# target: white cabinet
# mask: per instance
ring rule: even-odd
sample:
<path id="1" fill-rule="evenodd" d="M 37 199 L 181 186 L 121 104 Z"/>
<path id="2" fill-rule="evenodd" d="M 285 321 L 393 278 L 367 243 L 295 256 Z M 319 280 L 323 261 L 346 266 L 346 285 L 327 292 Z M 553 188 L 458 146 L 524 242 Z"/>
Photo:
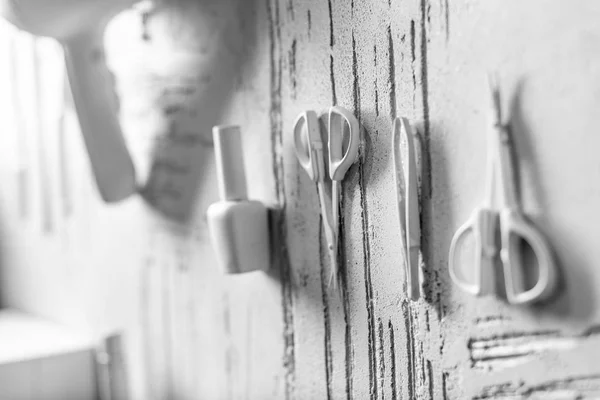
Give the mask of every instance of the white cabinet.
<path id="1" fill-rule="evenodd" d="M 94 349 L 91 342 L 61 326 L 43 319 L 10 309 L 0 310 L 0 400 L 94 400 L 96 396 L 96 387 Z"/>

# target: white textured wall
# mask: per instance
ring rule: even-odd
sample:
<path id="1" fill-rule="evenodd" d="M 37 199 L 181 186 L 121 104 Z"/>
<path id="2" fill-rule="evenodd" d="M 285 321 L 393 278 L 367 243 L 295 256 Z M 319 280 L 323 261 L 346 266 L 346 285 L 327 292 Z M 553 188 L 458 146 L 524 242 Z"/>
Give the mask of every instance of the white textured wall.
<path id="1" fill-rule="evenodd" d="M 61 146 L 49 147 L 50 183 L 51 229 L 44 228 L 37 152 L 31 150 L 30 214 L 18 214 L 14 168 L 2 165 L 2 297 L 5 302 L 96 332 L 119 329 L 126 332 L 127 366 L 134 399 L 322 398 L 341 399 L 590 399 L 600 397 L 600 323 L 598 295 L 600 248 L 600 183 L 600 136 L 593 134 L 600 121 L 600 3 L 589 1 L 494 1 L 374 0 L 370 1 L 218 0 L 162 2 L 148 26 L 151 41 L 143 43 L 135 15 L 123 16 L 108 34 L 122 97 L 122 119 L 142 176 L 148 179 L 145 197 L 107 208 L 98 201 L 76 128 L 67 134 L 68 164 L 58 168 Z M 484 73 L 498 70 L 515 129 L 525 210 L 553 244 L 563 277 L 561 295 L 548 304 L 534 308 L 510 307 L 495 298 L 473 299 L 451 285 L 447 271 L 447 251 L 452 234 L 482 200 L 485 174 L 488 93 Z M 242 124 L 251 195 L 283 210 L 283 218 L 274 222 L 276 236 L 286 241 L 277 246 L 276 264 L 270 275 L 224 277 L 219 274 L 208 241 L 203 210 L 217 198 L 209 128 L 218 123 Z M 343 234 L 343 286 L 340 294 L 326 288 L 329 262 L 319 223 L 316 189 L 298 165 L 292 149 L 291 128 L 296 115 L 304 109 L 324 110 L 335 103 L 355 111 L 366 130 L 365 156 L 348 173 L 344 191 Z M 425 175 L 422 199 L 426 298 L 414 303 L 403 297 L 404 265 L 397 222 L 391 151 L 391 123 L 396 114 L 410 118 L 423 138 Z M 7 145 L 0 150 L 6 158 L 16 150 Z"/>

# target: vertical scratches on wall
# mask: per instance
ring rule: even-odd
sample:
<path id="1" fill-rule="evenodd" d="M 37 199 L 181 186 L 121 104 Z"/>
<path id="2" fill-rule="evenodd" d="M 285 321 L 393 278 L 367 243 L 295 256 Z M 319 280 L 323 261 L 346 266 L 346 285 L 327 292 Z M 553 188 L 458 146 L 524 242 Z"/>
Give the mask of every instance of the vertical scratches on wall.
<path id="1" fill-rule="evenodd" d="M 291 399 L 293 394 L 295 377 L 295 337 L 294 326 L 293 303 L 292 290 L 291 273 L 287 255 L 287 250 L 283 244 L 280 257 L 280 263 L 282 286 L 282 303 L 284 323 L 284 359 L 283 363 L 286 373 L 285 387 L 286 399 Z M 284 225 L 280 229 L 280 235 L 284 230 Z"/>
<path id="2" fill-rule="evenodd" d="M 379 101 L 378 84 L 378 80 L 377 73 L 375 73 L 374 76 L 374 82 L 375 108 L 376 116 L 379 116 Z M 377 70 L 377 47 L 378 46 L 374 45 L 373 52 L 374 56 L 373 60 L 373 64 L 376 72 Z"/>
<path id="3" fill-rule="evenodd" d="M 441 292 L 438 291 L 437 295 L 436 293 L 436 297 L 437 313 L 438 321 L 440 321 L 444 319 L 446 310 L 443 302 Z"/>
<path id="4" fill-rule="evenodd" d="M 282 81 L 282 53 L 281 26 L 278 0 L 266 0 L 266 8 L 268 19 L 270 42 L 270 119 L 273 162 L 273 172 L 275 179 L 275 188 L 278 201 L 281 211 L 276 229 L 279 240 L 279 247 L 276 252 L 275 263 L 280 270 L 282 297 L 283 333 L 284 348 L 283 365 L 285 376 L 285 399 L 293 398 L 295 375 L 295 341 L 292 286 L 291 273 L 288 256 L 285 217 L 286 204 L 284 175 L 281 101 Z"/>
<path id="5" fill-rule="evenodd" d="M 332 0 L 328 0 L 328 13 L 329 21 L 330 39 L 330 43 L 329 41 L 330 48 L 334 48 L 333 47 L 335 43 L 333 15 L 332 2 Z"/>
<path id="6" fill-rule="evenodd" d="M 359 164 L 359 173 L 360 177 L 359 181 L 361 196 L 361 221 L 364 256 L 363 262 L 364 266 L 364 271 L 366 298 L 365 300 L 367 312 L 368 334 L 369 371 L 370 393 L 372 398 L 377 399 L 377 386 L 375 381 L 376 355 L 374 347 L 376 342 L 375 333 L 375 316 L 373 292 L 373 287 L 371 278 L 370 251 L 370 241 L 367 233 L 368 229 L 369 220 L 367 208 L 367 202 L 365 188 L 364 162 L 360 159 Z"/>
<path id="7" fill-rule="evenodd" d="M 397 400 L 397 390 L 396 367 L 396 359 L 395 338 L 394 327 L 390 319 L 388 322 L 388 331 L 389 335 L 390 349 L 389 348 L 391 363 L 390 362 L 391 376 L 391 386 L 392 400 Z"/>
<path id="8" fill-rule="evenodd" d="M 360 114 L 360 89 L 359 82 L 358 65 L 358 61 L 356 47 L 356 40 L 353 31 L 351 36 L 352 48 L 352 63 L 353 83 L 354 111 L 356 115 L 359 120 L 361 119 Z"/>
<path id="9" fill-rule="evenodd" d="M 429 8 L 426 0 L 421 0 L 421 41 L 420 45 L 421 67 L 421 84 L 424 131 L 423 145 L 424 161 L 426 168 L 427 179 L 424 179 L 423 198 L 429 200 L 431 196 L 431 172 L 429 156 L 430 146 L 430 136 L 429 97 L 428 68 L 428 49 L 427 22 L 429 18 L 428 12 Z M 429 215 L 426 207 L 423 207 L 424 217 Z M 429 251 L 425 251 L 425 254 L 429 254 Z M 422 237 L 429 237 L 427 234 Z M 411 25 L 411 30 L 415 28 Z M 427 218 L 426 222 L 429 222 Z"/>
<path id="10" fill-rule="evenodd" d="M 413 89 L 413 105 L 415 105 L 416 101 L 417 83 L 415 63 L 416 63 L 416 40 L 415 21 L 411 19 L 410 26 L 410 40 L 411 62 L 412 77 Z"/>
<path id="11" fill-rule="evenodd" d="M 332 51 L 335 43 L 333 13 L 332 4 L 332 0 L 328 0 L 328 7 L 329 27 L 329 31 L 330 39 L 329 37 L 330 55 L 330 77 L 332 97 L 332 104 L 337 106 L 337 97 L 335 81 L 334 64 L 334 57 Z"/>
<path id="12" fill-rule="evenodd" d="M 391 25 L 389 25 L 387 29 L 388 45 L 388 70 L 389 74 L 388 83 L 390 91 L 389 98 L 390 116 L 392 120 L 396 118 L 397 114 L 396 105 L 396 79 L 395 64 L 394 45 Z"/>
<path id="13" fill-rule="evenodd" d="M 330 55 L 330 79 L 331 83 L 332 99 L 332 103 L 333 105 L 337 105 L 337 98 L 335 81 L 334 68 L 334 59 L 333 55 Z"/>
<path id="14" fill-rule="evenodd" d="M 341 272 L 341 290 L 343 306 L 345 333 L 344 339 L 345 343 L 345 351 L 346 395 L 347 400 L 351 400 L 353 397 L 353 346 L 350 316 L 350 309 L 348 289 L 347 283 L 348 279 L 348 274 L 346 262 L 346 258 L 342 252 L 342 265 L 343 270 Z M 344 219 L 342 214 L 340 231 L 344 233 Z M 343 241 L 343 234 L 340 239 L 341 243 L 340 249 L 344 250 Z"/>
<path id="15" fill-rule="evenodd" d="M 430 259 L 433 249 L 430 244 L 432 240 L 433 228 L 433 219 L 431 213 L 432 187 L 431 148 L 430 144 L 431 140 L 431 135 L 429 101 L 428 56 L 428 30 L 430 6 L 426 0 L 421 0 L 420 37 L 420 69 L 421 93 L 423 124 L 422 151 L 423 156 L 422 165 L 423 173 L 421 199 L 421 215 L 423 231 L 422 240 L 424 270 L 428 275 L 424 289 L 424 296 L 427 302 L 434 303 L 442 300 L 434 290 L 439 290 L 440 282 L 439 271 L 432 271 L 429 267 L 431 266 Z M 441 307 L 440 303 L 437 307 Z"/>
<path id="16" fill-rule="evenodd" d="M 340 288 L 345 330 L 344 334 L 345 366 L 345 387 L 347 400 L 353 400 L 353 373 L 354 351 L 352 336 L 351 316 L 350 312 L 351 308 L 350 303 L 348 287 L 349 273 L 347 262 L 345 240 L 345 217 L 344 213 L 340 213 L 340 226 L 339 230 L 340 234 L 339 238 L 340 266 L 339 277 L 340 275 Z M 332 74 L 332 88 L 335 89 L 335 81 Z M 337 100 L 334 89 L 333 95 L 334 105 Z M 331 59 L 331 71 L 333 71 L 333 56 Z"/>
<path id="17" fill-rule="evenodd" d="M 430 132 L 429 110 L 428 81 L 428 53 L 427 23 L 429 18 L 428 12 L 429 8 L 426 0 L 421 0 L 421 41 L 420 45 L 421 67 L 421 83 L 423 110 L 425 145 L 425 151 L 427 155 L 429 148 Z M 411 33 L 414 29 L 414 26 L 411 26 Z"/>
<path id="18" fill-rule="evenodd" d="M 445 35 L 446 44 L 448 43 L 450 34 L 450 17 L 449 12 L 450 14 L 449 0 L 440 0 L 440 7 L 443 12 L 444 23 Z"/>
<path id="19" fill-rule="evenodd" d="M 269 19 L 270 51 L 270 92 L 271 96 L 270 105 L 270 115 L 272 152 L 273 156 L 273 171 L 275 178 L 275 189 L 279 204 L 283 206 L 285 195 L 282 186 L 284 184 L 280 162 L 282 138 L 281 103 L 282 77 L 281 42 L 281 32 L 278 2 L 277 0 L 266 0 Z M 274 2 L 274 6 L 270 3 Z"/>
<path id="20" fill-rule="evenodd" d="M 418 384 L 423 385 L 427 384 L 426 364 L 424 356 L 424 345 L 423 341 L 419 341 L 418 360 L 420 368 L 420 374 Z M 416 330 L 417 328 L 418 330 L 418 325 L 413 325 L 413 327 L 417 326 Z"/>
<path id="21" fill-rule="evenodd" d="M 415 380 L 416 372 L 415 363 L 413 327 L 414 326 L 413 315 L 408 300 L 404 300 L 402 303 L 402 314 L 404 318 L 405 324 L 406 343 L 407 367 L 408 399 L 415 399 L 416 392 L 415 387 Z"/>
<path id="22" fill-rule="evenodd" d="M 376 379 L 376 353 L 374 348 L 376 341 L 376 327 L 374 307 L 373 288 L 371 279 L 370 250 L 370 241 L 368 233 L 369 221 L 366 192 L 366 179 L 364 169 L 364 160 L 361 156 L 358 163 L 359 173 L 359 189 L 361 197 L 361 220 L 363 251 L 363 259 L 366 299 L 365 298 L 367 313 L 368 332 L 369 380 L 370 396 L 374 399 L 378 399 L 378 393 Z M 358 57 L 354 32 L 352 32 L 352 70 L 353 74 L 354 110 L 360 123 L 360 91 L 358 65 Z"/>
<path id="23" fill-rule="evenodd" d="M 431 360 L 426 360 L 427 368 L 427 376 L 428 380 L 429 396 L 430 400 L 434 400 L 434 381 L 433 368 Z"/>
<path id="24" fill-rule="evenodd" d="M 447 382 L 448 377 L 448 373 L 446 372 L 445 371 L 442 375 L 442 400 L 448 400 L 449 398 Z"/>
<path id="25" fill-rule="evenodd" d="M 328 287 L 327 282 L 328 282 L 327 275 L 325 268 L 323 246 L 323 233 L 321 228 L 322 224 L 322 215 L 319 218 L 318 232 L 319 248 L 320 274 L 323 314 L 324 326 L 324 348 L 325 370 L 327 400 L 332 399 L 332 368 L 333 366 L 332 357 L 331 335 L 332 337 L 329 303 Z"/>
<path id="26" fill-rule="evenodd" d="M 307 11 L 307 32 L 309 39 L 311 36 L 312 24 L 312 20 L 311 11 L 309 8 Z"/>
<path id="27" fill-rule="evenodd" d="M 385 390 L 384 386 L 385 382 L 386 367 L 385 362 L 385 352 L 384 348 L 385 344 L 384 337 L 384 328 L 383 323 L 381 318 L 378 318 L 378 356 L 379 360 L 378 371 L 379 378 L 378 379 L 381 391 L 381 399 L 384 400 L 385 398 Z"/>
<path id="28" fill-rule="evenodd" d="M 295 15 L 294 0 L 288 0 L 287 5 L 287 11 L 289 16 L 291 20 L 293 20 L 295 19 Z"/>
<path id="29" fill-rule="evenodd" d="M 296 66 L 297 40 L 295 37 L 292 42 L 290 50 L 288 55 L 289 63 L 289 74 L 290 82 L 292 90 L 292 98 L 295 99 L 297 91 L 297 77 Z"/>

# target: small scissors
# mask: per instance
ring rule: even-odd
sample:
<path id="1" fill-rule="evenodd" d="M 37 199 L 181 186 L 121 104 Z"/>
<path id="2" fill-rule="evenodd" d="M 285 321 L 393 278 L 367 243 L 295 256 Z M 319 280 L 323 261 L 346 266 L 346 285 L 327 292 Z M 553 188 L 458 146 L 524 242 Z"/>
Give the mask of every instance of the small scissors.
<path id="1" fill-rule="evenodd" d="M 493 135 L 488 155 L 488 173 L 485 204 L 480 208 L 476 209 L 471 218 L 456 231 L 451 243 L 449 257 L 449 273 L 455 284 L 468 293 L 478 296 L 490 293 L 493 289 L 492 285 L 496 259 L 499 254 L 503 269 L 504 281 L 507 301 L 512 304 L 526 304 L 546 298 L 550 295 L 556 284 L 556 272 L 551 249 L 543 236 L 531 223 L 526 220 L 520 209 L 517 198 L 517 191 L 511 156 L 511 141 L 508 126 L 502 122 L 501 106 L 499 89 L 494 77 L 490 75 L 489 80 L 493 104 Z M 476 252 L 474 256 L 474 282 L 468 282 L 461 275 L 457 264 L 464 241 L 470 234 L 474 237 Z M 520 251 L 520 241 L 526 242 L 532 250 L 537 260 L 538 268 L 537 280 L 532 288 L 526 288 L 526 281 L 524 271 L 523 255 Z M 498 206 L 494 207 L 495 186 L 499 186 L 500 202 Z M 497 243 L 498 230 L 500 234 L 500 249 Z"/>
<path id="2" fill-rule="evenodd" d="M 414 142 L 414 134 L 409 121 L 405 118 L 398 118 L 394 120 L 393 131 L 393 153 L 398 204 L 398 212 L 402 235 L 404 252 L 406 259 L 407 296 L 416 301 L 420 296 L 421 281 L 419 267 L 419 255 L 421 238 L 418 185 L 417 178 L 418 174 L 417 169 L 416 155 L 417 151 Z M 401 139 L 403 135 L 406 140 L 406 152 L 401 155 Z"/>
<path id="3" fill-rule="evenodd" d="M 329 203 L 327 197 L 325 181 L 326 175 L 324 149 L 318 115 L 313 111 L 306 111 L 300 114 L 294 123 L 294 142 L 296 154 L 300 164 L 312 180 L 317 183 L 317 188 L 323 221 L 324 229 L 331 261 L 331 272 L 329 286 L 337 274 L 338 266 L 337 256 L 338 250 L 339 218 L 339 206 L 342 189 L 342 181 L 347 171 L 358 159 L 360 139 L 360 126 L 354 115 L 344 108 L 336 106 L 330 108 L 328 114 L 328 129 L 327 133 L 328 145 L 328 171 L 331 182 L 331 198 Z"/>

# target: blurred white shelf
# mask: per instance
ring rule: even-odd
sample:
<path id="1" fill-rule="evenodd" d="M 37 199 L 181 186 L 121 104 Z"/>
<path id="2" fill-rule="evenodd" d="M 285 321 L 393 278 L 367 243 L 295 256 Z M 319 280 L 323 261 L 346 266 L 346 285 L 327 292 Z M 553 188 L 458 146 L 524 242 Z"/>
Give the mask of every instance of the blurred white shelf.
<path id="1" fill-rule="evenodd" d="M 55 323 L 13 309 L 1 309 L 0 314 L 0 399 L 21 400 L 84 400 L 96 398 L 95 360 L 92 341 Z"/>
<path id="2" fill-rule="evenodd" d="M 0 314 L 0 364 L 8 363 L 53 356 L 76 351 L 89 350 L 93 344 L 87 338 L 70 331 L 61 325 L 11 309 L 1 309 Z"/>

